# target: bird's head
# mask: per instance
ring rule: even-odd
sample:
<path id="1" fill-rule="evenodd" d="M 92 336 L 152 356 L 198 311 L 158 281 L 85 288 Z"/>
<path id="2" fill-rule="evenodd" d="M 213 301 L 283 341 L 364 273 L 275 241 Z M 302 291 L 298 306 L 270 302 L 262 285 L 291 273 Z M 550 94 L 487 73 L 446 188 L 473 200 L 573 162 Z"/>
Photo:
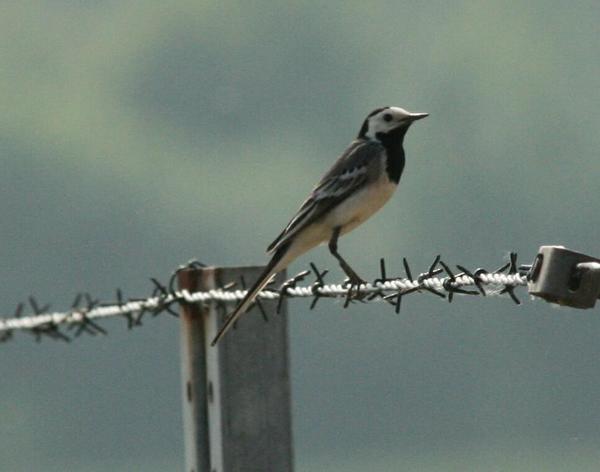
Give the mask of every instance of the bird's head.
<path id="1" fill-rule="evenodd" d="M 427 117 L 428 113 L 417 113 L 409 112 L 402 108 L 396 107 L 382 107 L 374 110 L 367 116 L 359 132 L 358 138 L 375 140 L 380 141 L 396 137 L 402 139 L 407 130 L 414 121 Z"/>

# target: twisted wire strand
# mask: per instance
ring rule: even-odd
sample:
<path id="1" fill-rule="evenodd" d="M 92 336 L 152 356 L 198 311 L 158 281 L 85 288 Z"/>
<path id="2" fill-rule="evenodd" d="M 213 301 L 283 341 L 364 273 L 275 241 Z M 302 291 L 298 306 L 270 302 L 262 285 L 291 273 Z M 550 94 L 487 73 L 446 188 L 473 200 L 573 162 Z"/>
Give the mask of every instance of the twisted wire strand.
<path id="1" fill-rule="evenodd" d="M 129 327 L 139 324 L 142 315 L 147 312 L 157 314 L 167 310 L 176 315 L 169 307 L 173 304 L 188 304 L 213 302 L 234 303 L 243 298 L 247 291 L 239 289 L 235 290 L 217 289 L 206 291 L 190 292 L 186 290 L 175 290 L 169 291 L 163 286 L 160 291 L 162 295 L 99 306 L 89 306 L 85 308 L 76 308 L 63 312 L 38 313 L 28 316 L 0 317 L 0 341 L 8 340 L 14 330 L 32 330 L 38 339 L 44 334 L 56 339 L 69 340 L 67 336 L 57 330 L 60 325 L 81 325 L 77 335 L 84 331 L 90 334 L 107 333 L 91 320 L 120 316 L 127 317 Z M 257 298 L 261 300 L 275 300 L 285 297 L 293 298 L 324 297 L 349 299 L 353 291 L 364 302 L 380 300 L 394 295 L 399 298 L 405 294 L 429 290 L 449 293 L 468 293 L 459 291 L 461 287 L 487 285 L 492 289 L 482 293 L 486 295 L 500 295 L 509 291 L 513 298 L 512 289 L 518 286 L 527 286 L 526 274 L 512 269 L 512 273 L 488 273 L 484 271 L 476 276 L 463 274 L 456 276 L 451 274 L 445 277 L 432 276 L 433 265 L 428 276 L 421 275 L 416 281 L 411 278 L 400 278 L 381 280 L 354 288 L 344 284 L 325 284 L 297 285 L 308 273 L 302 273 L 285 282 L 279 290 L 266 289 L 260 292 Z M 138 315 L 137 320 L 131 317 Z M 377 295 L 370 298 L 364 296 Z"/>

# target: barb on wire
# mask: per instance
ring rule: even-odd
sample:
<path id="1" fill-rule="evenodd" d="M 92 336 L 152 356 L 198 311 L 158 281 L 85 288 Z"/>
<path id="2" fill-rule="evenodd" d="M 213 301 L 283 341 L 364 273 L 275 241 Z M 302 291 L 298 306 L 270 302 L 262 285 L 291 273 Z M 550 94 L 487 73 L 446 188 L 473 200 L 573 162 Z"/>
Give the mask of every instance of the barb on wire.
<path id="1" fill-rule="evenodd" d="M 314 310 L 319 299 L 326 296 L 319 292 L 325 285 L 324 277 L 328 272 L 328 270 L 320 271 L 315 264 L 311 261 L 310 266 L 312 271 L 315 277 L 315 282 L 310 286 L 311 292 L 313 295 L 313 299 L 310 305 L 310 310 Z"/>
<path id="2" fill-rule="evenodd" d="M 284 298 L 290 296 L 291 290 L 296 288 L 298 282 L 303 281 L 310 272 L 311 271 L 305 270 L 285 281 L 281 286 L 278 292 L 279 300 L 277 306 L 276 313 L 280 314 Z M 312 296 L 312 289 L 311 294 Z"/>
<path id="3" fill-rule="evenodd" d="M 75 298 L 71 306 L 72 311 L 79 310 L 82 316 L 82 321 L 78 324 L 71 324 L 67 326 L 67 330 L 72 330 L 77 328 L 73 337 L 79 337 L 84 332 L 93 336 L 100 334 L 106 335 L 108 334 L 106 330 L 86 316 L 86 312 L 92 309 L 95 304 L 89 294 L 78 293 Z M 83 297 L 87 303 L 85 309 L 79 309 Z"/>
<path id="4" fill-rule="evenodd" d="M 384 258 L 379 261 L 379 276 L 371 283 L 356 285 L 346 283 L 336 284 L 326 284 L 325 278 L 329 271 L 318 269 L 314 263 L 310 264 L 310 270 L 303 271 L 285 281 L 279 288 L 266 287 L 258 295 L 254 304 L 266 318 L 263 301 L 277 300 L 277 313 L 280 313 L 284 298 L 311 298 L 310 309 L 314 309 L 318 301 L 323 298 L 344 298 L 344 307 L 355 301 L 363 302 L 384 301 L 392 305 L 396 313 L 400 312 L 402 299 L 412 293 L 429 293 L 452 302 L 455 295 L 479 295 L 483 296 L 507 294 L 516 304 L 520 303 L 514 292 L 517 286 L 526 286 L 531 265 L 517 265 L 517 253 L 511 253 L 509 262 L 492 272 L 479 268 L 472 271 L 461 265 L 456 264 L 457 274 L 438 254 L 427 270 L 414 278 L 407 260 L 403 258 L 402 262 L 405 276 L 390 277 Z M 207 291 L 191 292 L 176 288 L 177 275 L 184 269 L 201 269 L 207 266 L 198 261 L 191 261 L 173 272 L 166 285 L 151 277 L 152 291 L 147 298 L 125 298 L 121 289 L 116 289 L 116 302 L 102 303 L 86 292 L 77 294 L 69 310 L 64 312 L 49 312 L 50 305 L 42 305 L 32 296 L 27 300 L 33 314 L 23 317 L 25 303 L 18 304 L 12 316 L 0 318 L 0 342 L 12 339 L 16 330 L 29 331 L 39 343 L 43 337 L 68 342 L 72 339 L 60 329 L 64 327 L 75 339 L 84 333 L 92 336 L 107 335 L 107 331 L 96 321 L 110 317 L 122 317 L 126 319 L 128 329 L 139 326 L 145 313 L 151 313 L 154 317 L 165 312 L 177 318 L 178 314 L 173 308 L 175 304 L 183 305 L 212 302 L 237 303 L 246 293 L 246 282 L 242 277 L 239 283 L 243 290 L 234 289 L 237 283 L 232 282 L 220 288 Z M 315 278 L 312 283 L 301 285 L 311 274 Z"/>

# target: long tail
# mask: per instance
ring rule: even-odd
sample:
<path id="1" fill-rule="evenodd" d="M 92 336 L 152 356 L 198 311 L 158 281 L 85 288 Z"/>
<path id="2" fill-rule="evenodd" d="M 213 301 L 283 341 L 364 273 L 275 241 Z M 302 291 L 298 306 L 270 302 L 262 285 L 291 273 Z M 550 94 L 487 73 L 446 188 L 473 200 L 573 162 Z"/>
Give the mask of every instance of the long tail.
<path id="1" fill-rule="evenodd" d="M 258 294 L 270 280 L 273 275 L 284 268 L 280 263 L 284 257 L 287 251 L 287 246 L 279 249 L 272 258 L 262 273 L 235 309 L 226 320 L 223 326 L 219 331 L 210 345 L 214 347 L 239 318 L 239 317 L 245 313 Z"/>

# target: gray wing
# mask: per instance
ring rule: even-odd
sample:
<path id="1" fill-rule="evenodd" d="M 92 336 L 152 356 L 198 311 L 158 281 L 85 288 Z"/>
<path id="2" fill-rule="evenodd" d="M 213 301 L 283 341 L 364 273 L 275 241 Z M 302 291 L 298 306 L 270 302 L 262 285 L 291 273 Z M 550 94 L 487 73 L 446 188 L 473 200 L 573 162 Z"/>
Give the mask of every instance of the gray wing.
<path id="1" fill-rule="evenodd" d="M 360 188 L 371 179 L 376 177 L 379 171 L 380 157 L 384 150 L 382 145 L 373 141 L 355 140 L 339 158 L 332 167 L 323 177 L 278 237 L 269 245 L 267 252 L 273 252 L 302 229 L 313 223 L 326 213 Z"/>

